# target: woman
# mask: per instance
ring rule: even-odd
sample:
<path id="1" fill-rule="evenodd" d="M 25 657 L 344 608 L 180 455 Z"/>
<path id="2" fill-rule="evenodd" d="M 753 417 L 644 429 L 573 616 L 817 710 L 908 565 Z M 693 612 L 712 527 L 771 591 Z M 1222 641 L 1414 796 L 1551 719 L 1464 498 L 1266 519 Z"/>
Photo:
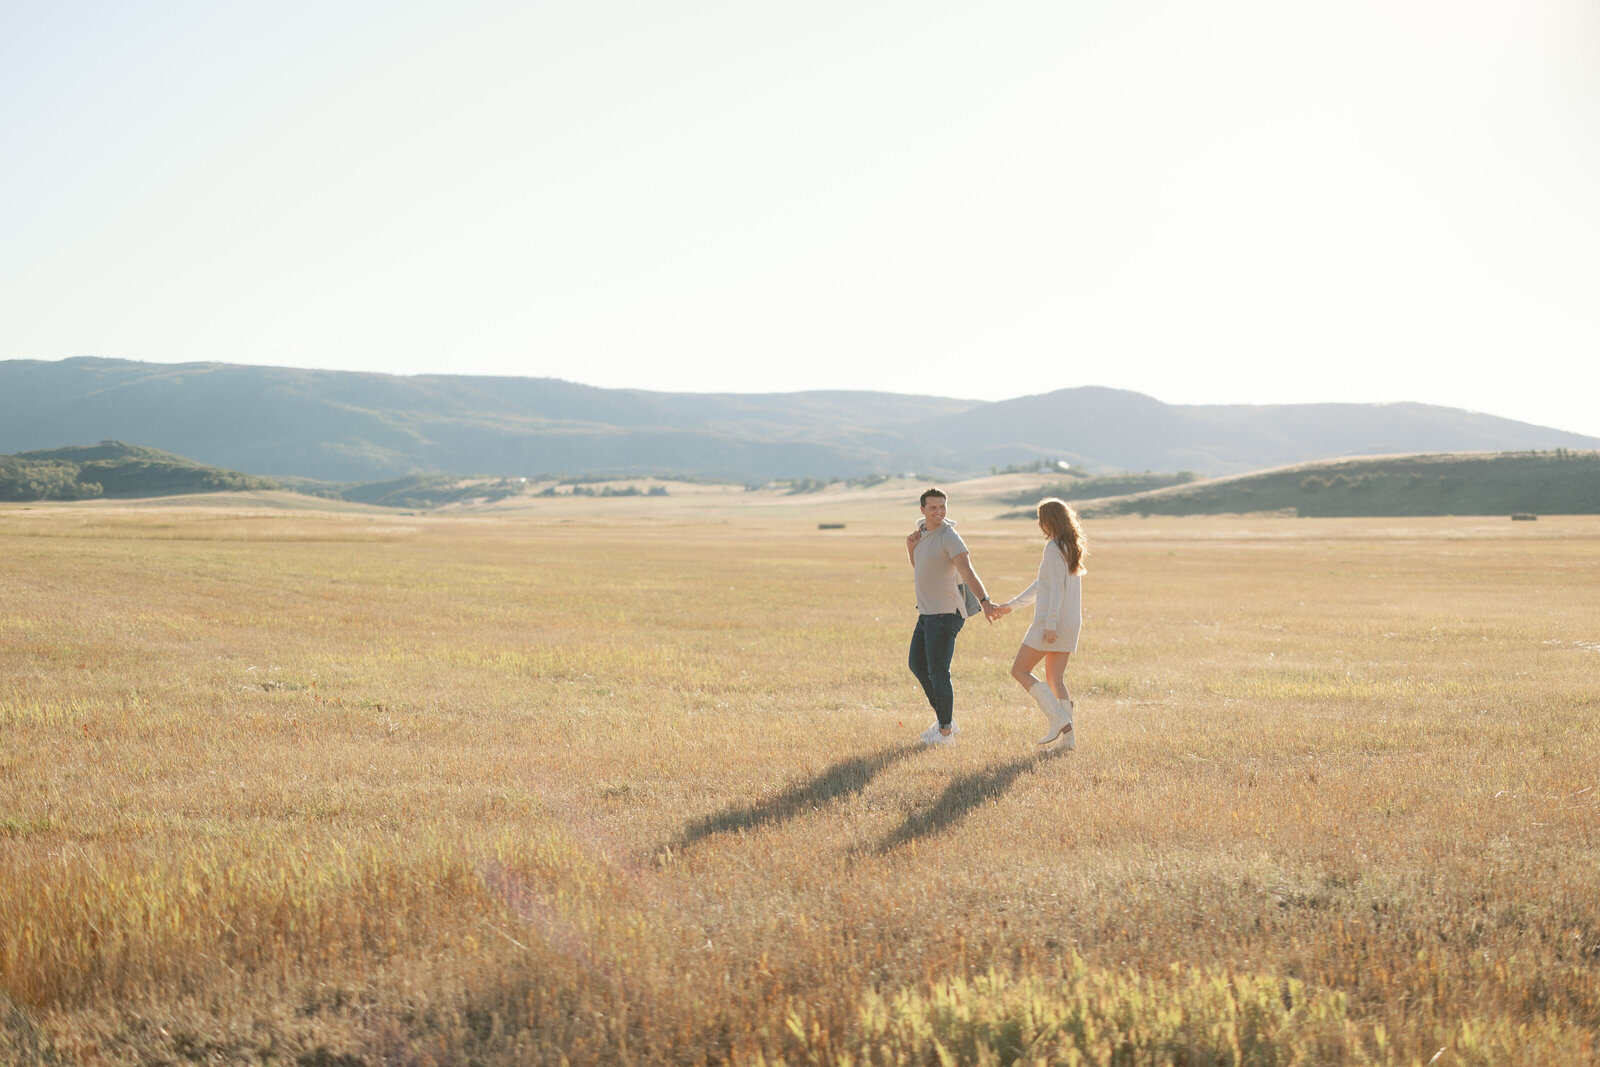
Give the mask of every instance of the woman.
<path id="1" fill-rule="evenodd" d="M 1011 671 L 1012 676 L 1033 698 L 1048 719 L 1048 733 L 1037 742 L 1044 746 L 1065 735 L 1067 748 L 1076 748 L 1073 730 L 1073 704 L 1064 685 L 1064 673 L 1071 653 L 1076 650 L 1081 624 L 1081 577 L 1086 572 L 1082 564 L 1087 553 L 1086 542 L 1077 513 L 1061 499 L 1049 498 L 1038 503 L 1037 516 L 1046 541 L 1036 580 L 1020 594 L 1000 607 L 1004 613 L 1029 602 L 1035 602 L 1034 619 L 1017 652 Z M 1046 681 L 1039 680 L 1032 672 L 1042 658 L 1045 664 Z"/>

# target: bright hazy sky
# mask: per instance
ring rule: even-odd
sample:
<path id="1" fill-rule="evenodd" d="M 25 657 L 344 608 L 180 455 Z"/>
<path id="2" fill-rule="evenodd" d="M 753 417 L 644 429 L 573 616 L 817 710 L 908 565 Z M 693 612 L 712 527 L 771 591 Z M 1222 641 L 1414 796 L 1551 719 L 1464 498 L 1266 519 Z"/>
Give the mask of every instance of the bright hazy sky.
<path id="1" fill-rule="evenodd" d="M 97 355 L 166 362 L 202 360 L 364 370 L 552 376 L 604 386 L 751 392 L 844 387 L 996 399 L 1091 383 L 1134 389 L 1173 403 L 1413 400 L 1459 406 L 1600 436 L 1600 8 L 1593 0 L 1019 0 L 997 3 L 723 0 L 181 3 L 8 0 L 0 4 L 0 359 Z"/>

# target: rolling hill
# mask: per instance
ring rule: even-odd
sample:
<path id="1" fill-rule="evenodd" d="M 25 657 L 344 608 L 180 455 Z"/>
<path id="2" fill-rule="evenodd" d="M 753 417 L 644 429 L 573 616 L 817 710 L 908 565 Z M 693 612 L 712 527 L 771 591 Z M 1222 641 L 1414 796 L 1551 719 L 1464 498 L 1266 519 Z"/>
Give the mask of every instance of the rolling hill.
<path id="1" fill-rule="evenodd" d="M 77 500 L 98 498 L 136 498 L 227 491 L 274 489 L 282 487 L 270 479 L 212 467 L 161 450 L 106 440 L 95 446 L 75 446 L 0 456 L 0 501 Z"/>
<path id="2" fill-rule="evenodd" d="M 1550 514 L 1600 514 L 1600 452 L 1573 452 L 1562 449 L 1550 452 L 1468 453 L 1370 457 L 1303 464 L 1095 500 L 1083 500 L 1079 509 L 1089 515 L 1177 515 L 1288 512 L 1304 517 Z"/>
<path id="3" fill-rule="evenodd" d="M 403 376 L 210 363 L 170 365 L 83 357 L 58 361 L 0 360 L 0 453 L 45 449 L 87 440 L 132 440 L 214 466 L 269 476 L 294 476 L 349 483 L 441 472 L 510 476 L 564 473 L 660 474 L 753 482 L 792 477 L 851 478 L 879 472 L 914 472 L 949 479 L 986 472 L 989 468 L 1056 456 L 1093 471 L 1189 470 L 1216 476 L 1332 456 L 1398 451 L 1514 450 L 1600 447 L 1600 439 L 1454 409 L 1424 405 L 1175 406 L 1129 391 L 1086 386 L 997 402 L 852 391 L 775 394 L 696 394 L 604 389 L 551 379 L 446 375 Z"/>

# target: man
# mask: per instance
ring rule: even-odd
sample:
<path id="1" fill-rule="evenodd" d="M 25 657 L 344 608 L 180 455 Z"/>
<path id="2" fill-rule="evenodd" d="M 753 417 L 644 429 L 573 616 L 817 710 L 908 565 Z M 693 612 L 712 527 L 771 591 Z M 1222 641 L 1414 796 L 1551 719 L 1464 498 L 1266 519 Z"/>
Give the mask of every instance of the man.
<path id="1" fill-rule="evenodd" d="M 919 681 L 938 719 L 921 737 L 925 745 L 947 744 L 954 740 L 953 697 L 950 670 L 956 639 L 968 614 L 964 596 L 958 584 L 961 580 L 977 598 L 988 621 L 1003 613 L 989 599 L 969 560 L 969 551 L 947 517 L 947 494 L 936 487 L 921 493 L 920 506 L 923 519 L 907 540 L 908 556 L 913 567 L 918 619 L 910 644 L 908 666 Z"/>

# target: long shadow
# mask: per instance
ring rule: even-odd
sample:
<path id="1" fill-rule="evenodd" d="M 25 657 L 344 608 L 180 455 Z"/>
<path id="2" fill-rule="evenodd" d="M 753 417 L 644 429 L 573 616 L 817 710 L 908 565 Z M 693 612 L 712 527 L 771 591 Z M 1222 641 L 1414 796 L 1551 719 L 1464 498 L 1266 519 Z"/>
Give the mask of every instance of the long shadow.
<path id="1" fill-rule="evenodd" d="M 909 744 L 889 748 L 835 764 L 809 780 L 791 786 L 775 796 L 756 805 L 729 810 L 694 821 L 671 847 L 675 850 L 683 849 L 705 838 L 719 834 L 737 832 L 794 818 L 822 804 L 862 792 L 874 777 L 893 764 L 921 750 L 922 746 Z"/>
<path id="2" fill-rule="evenodd" d="M 1000 798 L 1020 775 L 1044 763 L 1061 757 L 1068 750 L 1057 747 L 978 772 L 967 774 L 953 780 L 930 808 L 908 815 L 902 824 L 879 844 L 877 851 L 881 853 L 891 851 L 917 840 L 937 833 L 959 822 L 981 805 Z"/>

